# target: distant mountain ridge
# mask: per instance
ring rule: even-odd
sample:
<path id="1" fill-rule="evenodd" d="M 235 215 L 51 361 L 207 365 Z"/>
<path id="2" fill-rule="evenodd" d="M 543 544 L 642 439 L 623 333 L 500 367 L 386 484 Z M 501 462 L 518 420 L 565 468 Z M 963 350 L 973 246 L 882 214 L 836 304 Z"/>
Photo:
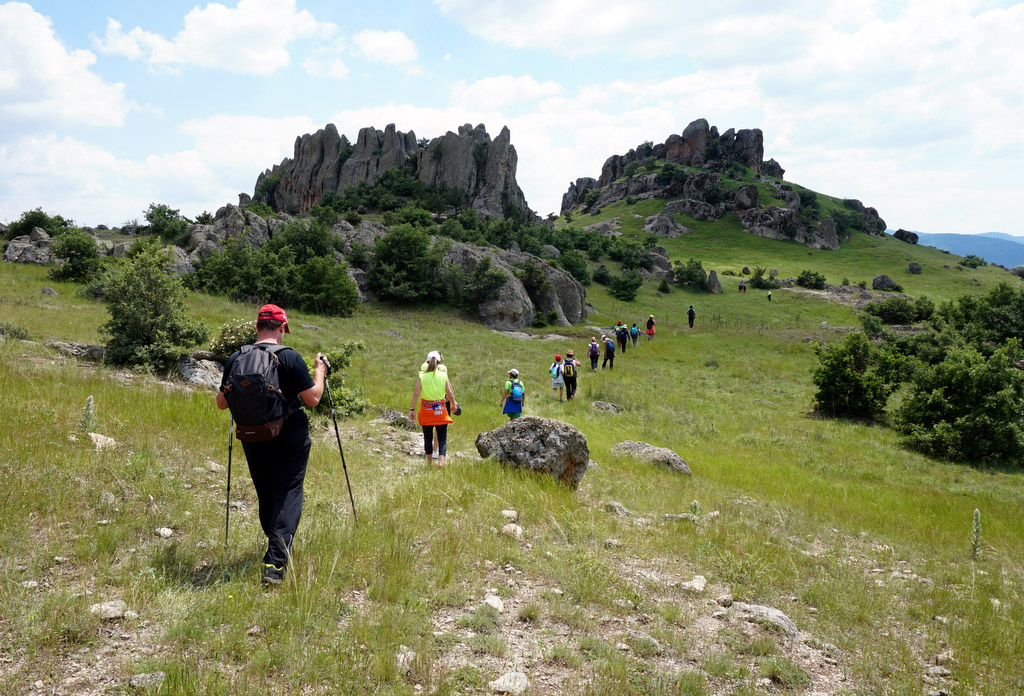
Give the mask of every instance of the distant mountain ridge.
<path id="1" fill-rule="evenodd" d="M 1013 268 L 1024 265 L 1024 238 L 997 232 L 972 235 L 968 234 L 942 233 L 918 233 L 920 244 L 931 246 L 962 256 L 974 254 L 991 263 Z"/>

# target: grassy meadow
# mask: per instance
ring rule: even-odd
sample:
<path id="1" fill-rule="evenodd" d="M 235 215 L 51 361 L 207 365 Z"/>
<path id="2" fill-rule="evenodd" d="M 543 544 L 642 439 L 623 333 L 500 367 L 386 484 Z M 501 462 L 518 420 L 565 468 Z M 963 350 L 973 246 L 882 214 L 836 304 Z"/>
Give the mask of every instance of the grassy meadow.
<path id="1" fill-rule="evenodd" d="M 342 441 L 360 520 L 354 524 L 332 427 L 318 420 L 306 483 L 306 503 L 286 583 L 272 592 L 257 585 L 263 544 L 241 447 L 234 448 L 230 545 L 223 544 L 228 422 L 208 391 L 189 390 L 162 378 L 76 363 L 42 344 L 47 340 L 101 342 L 105 307 L 76 295 L 76 286 L 47 280 L 44 269 L 1 264 L 0 297 L 4 323 L 27 330 L 30 342 L 0 342 L 0 386 L 6 405 L 0 443 L 0 692 L 16 694 L 129 694 L 129 677 L 162 670 L 167 677 L 147 694 L 483 694 L 506 671 L 526 672 L 530 694 L 956 694 L 1018 694 L 1024 691 L 1024 480 L 1018 471 L 979 469 L 936 461 L 912 453 L 887 426 L 817 418 L 811 415 L 813 343 L 842 335 L 828 327 L 857 326 L 854 310 L 806 293 L 777 290 L 770 305 L 762 292 L 737 293 L 726 275 L 719 297 L 643 286 L 635 303 L 619 303 L 597 284 L 587 290 L 596 311 L 582 327 L 544 329 L 528 342 L 493 332 L 453 311 L 369 304 L 348 320 L 293 312 L 289 343 L 306 355 L 350 339 L 364 342 L 346 377 L 374 405 L 366 415 L 342 422 Z M 806 267 L 856 283 L 887 272 L 911 294 L 941 298 L 985 290 L 1011 277 L 999 269 L 955 270 L 955 257 L 892 240 L 857 236 L 835 253 L 745 235 L 729 217 L 664 244 L 675 260 L 694 256 L 720 273 L 756 264 L 793 277 Z M 594 463 L 577 491 L 479 459 L 475 435 L 502 425 L 497 392 L 509 367 L 518 367 L 527 386 L 527 413 L 571 422 L 586 435 Z M 419 434 L 373 422 L 383 408 L 407 409 L 416 368 L 430 349 L 441 349 L 464 413 L 451 428 L 449 465 L 441 470 L 424 467 Z M 642 326 L 649 313 L 659 320 L 657 337 L 617 356 L 615 371 L 581 369 L 579 398 L 566 404 L 552 398 L 546 370 L 555 353 L 572 347 L 583 360 L 590 335 L 618 320 Z M 609 453 L 613 445 L 629 438 L 673 449 L 690 464 L 692 479 Z M 778 608 L 796 622 L 799 638 L 737 617 L 727 599 Z M 189 309 L 212 329 L 255 308 L 195 293 Z M 96 432 L 116 439 L 117 448 L 97 451 L 79 427 L 87 397 L 95 402 Z M 88 613 L 91 603 L 122 599 L 136 615 L 108 623 Z M 662 202 L 602 210 L 632 226 Z M 507 510 L 516 510 L 525 536 L 519 541 L 498 534 Z M 983 552 L 971 557 L 973 510 L 981 510 Z M 623 410 L 616 416 L 590 408 L 593 400 L 612 401 Z M 503 613 L 480 605 L 487 593 L 503 599 Z M 681 586 L 697 574 L 709 582 L 700 593 Z M 631 517 L 606 512 L 608 501 L 623 503 Z M 684 310 L 694 304 L 698 326 L 687 330 Z M 925 267 L 920 277 L 902 271 L 911 259 Z M 396 658 L 403 646 L 416 654 L 404 668 Z M 663 516 L 695 512 L 698 523 Z"/>

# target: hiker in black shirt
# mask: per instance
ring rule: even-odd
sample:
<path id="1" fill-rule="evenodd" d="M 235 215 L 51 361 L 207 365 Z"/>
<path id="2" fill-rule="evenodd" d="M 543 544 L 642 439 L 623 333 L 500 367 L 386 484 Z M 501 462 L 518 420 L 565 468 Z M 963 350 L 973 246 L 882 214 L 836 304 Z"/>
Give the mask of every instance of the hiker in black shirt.
<path id="1" fill-rule="evenodd" d="M 263 584 L 278 584 L 282 581 L 289 556 L 289 552 L 301 515 L 303 503 L 303 485 L 311 444 L 307 417 L 302 406 L 315 407 L 323 395 L 327 364 L 323 355 L 318 352 L 312 379 L 301 355 L 292 348 L 278 351 L 280 388 L 286 399 L 288 412 L 278 436 L 266 442 L 242 442 L 258 501 L 260 522 L 268 543 L 263 559 Z M 285 333 L 289 333 L 287 314 L 275 305 L 266 305 L 257 313 L 257 344 L 280 344 Z M 222 381 L 222 389 L 240 352 L 236 351 L 228 360 Z M 222 390 L 217 393 L 217 406 L 223 410 L 229 406 Z"/>
<path id="2" fill-rule="evenodd" d="M 688 322 L 689 324 L 689 328 L 693 329 L 696 313 L 692 305 L 690 305 L 687 311 Z"/>

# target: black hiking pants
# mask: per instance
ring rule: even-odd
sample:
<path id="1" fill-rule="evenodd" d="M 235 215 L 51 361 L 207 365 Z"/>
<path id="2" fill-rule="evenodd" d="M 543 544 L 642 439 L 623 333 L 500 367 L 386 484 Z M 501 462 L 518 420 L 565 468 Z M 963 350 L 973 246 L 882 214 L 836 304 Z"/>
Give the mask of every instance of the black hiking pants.
<path id="1" fill-rule="evenodd" d="M 307 427 L 295 427 L 281 432 L 274 440 L 267 442 L 241 442 L 258 499 L 260 524 L 268 540 L 268 546 L 262 562 L 282 567 L 287 564 L 290 548 L 300 520 L 303 504 L 303 485 L 311 444 Z"/>
<path id="2" fill-rule="evenodd" d="M 693 315 L 688 317 L 689 328 L 693 328 L 694 324 L 694 319 Z"/>
<path id="3" fill-rule="evenodd" d="M 597 370 L 599 357 L 598 355 L 590 355 L 591 367 L 592 365 L 592 370 Z"/>
<path id="4" fill-rule="evenodd" d="M 447 448 L 447 424 L 439 425 L 425 425 L 421 426 L 424 440 L 424 453 L 427 455 L 433 455 L 433 439 L 434 429 L 436 428 L 438 444 L 438 454 L 446 456 Z"/>
<path id="5" fill-rule="evenodd" d="M 614 365 L 614 353 L 605 353 L 604 358 L 601 365 L 602 369 L 605 369 L 605 366 L 608 365 L 609 369 L 613 369 Z"/>
<path id="6" fill-rule="evenodd" d="M 577 377 L 575 376 L 569 377 L 565 375 L 564 380 L 566 391 L 566 396 L 567 400 L 572 400 L 577 390 Z"/>

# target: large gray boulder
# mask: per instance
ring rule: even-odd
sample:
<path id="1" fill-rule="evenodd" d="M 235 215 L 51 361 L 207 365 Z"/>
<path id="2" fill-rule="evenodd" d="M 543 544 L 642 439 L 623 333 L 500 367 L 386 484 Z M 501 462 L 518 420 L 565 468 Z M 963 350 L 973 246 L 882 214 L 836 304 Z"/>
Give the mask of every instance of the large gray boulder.
<path id="1" fill-rule="evenodd" d="M 519 268 L 528 263 L 535 263 L 543 273 L 550 286 L 550 290 L 537 300 L 537 309 L 546 313 L 553 312 L 556 316 L 555 325 L 566 326 L 585 320 L 587 315 L 586 302 L 586 292 L 582 285 L 567 271 L 550 265 L 539 258 L 526 253 L 505 250 L 496 256 L 508 266 Z"/>
<path id="2" fill-rule="evenodd" d="M 916 262 L 909 262 L 909 272 L 912 274 L 922 274 L 922 268 L 920 264 Z"/>
<path id="3" fill-rule="evenodd" d="M 707 278 L 709 292 L 712 294 L 722 294 L 722 286 L 715 270 L 710 270 L 708 273 L 708 280 Z"/>
<path id="4" fill-rule="evenodd" d="M 687 125 L 681 136 L 672 135 L 665 141 L 666 157 L 668 161 L 694 166 L 702 166 L 705 161 L 710 128 L 708 122 L 704 119 L 698 119 Z"/>
<path id="5" fill-rule="evenodd" d="M 780 179 L 780 180 L 784 178 L 785 171 L 779 163 L 773 158 L 772 158 L 763 164 L 761 171 L 763 175 Z"/>
<path id="6" fill-rule="evenodd" d="M 839 241 L 834 220 L 831 218 L 825 218 L 819 222 L 818 226 L 806 239 L 806 243 L 809 248 L 818 249 L 839 250 Z"/>
<path id="7" fill-rule="evenodd" d="M 677 222 L 674 212 L 670 209 L 667 209 L 658 214 L 648 217 L 645 221 L 644 231 L 654 235 L 666 238 L 677 238 L 690 231 L 690 228 Z"/>
<path id="8" fill-rule="evenodd" d="M 9 242 L 4 254 L 4 260 L 8 262 L 23 263 L 39 265 L 53 264 L 54 260 L 51 250 L 52 241 L 48 234 L 41 228 L 35 227 L 30 234 L 16 237 Z"/>
<path id="9" fill-rule="evenodd" d="M 217 362 L 209 360 L 196 360 L 191 357 L 185 357 L 178 363 L 178 371 L 184 381 L 197 386 L 217 389 L 220 385 L 224 368 Z"/>
<path id="10" fill-rule="evenodd" d="M 878 274 L 873 278 L 872 287 L 874 290 L 887 291 L 894 291 L 898 289 L 898 284 L 885 274 Z"/>
<path id="11" fill-rule="evenodd" d="M 530 416 L 525 416 L 511 421 L 496 429 L 482 433 L 476 438 L 476 447 L 481 457 L 490 457 L 509 466 L 550 475 L 573 488 L 577 488 L 588 466 L 590 453 L 585 436 L 572 425 L 557 420 Z"/>
<path id="12" fill-rule="evenodd" d="M 900 228 L 892 235 L 899 240 L 911 244 L 917 244 L 919 240 L 918 234 Z"/>
<path id="13" fill-rule="evenodd" d="M 737 189 L 734 200 L 734 205 L 737 211 L 744 211 L 756 207 L 758 200 L 758 190 L 756 186 L 752 184 L 746 184 Z"/>
<path id="14" fill-rule="evenodd" d="M 72 342 L 46 341 L 45 345 L 54 349 L 65 356 L 99 362 L 103 360 L 105 351 L 105 347 L 101 345 L 91 344 L 84 344 Z"/>
<path id="15" fill-rule="evenodd" d="M 499 258 L 492 250 L 459 242 L 453 242 L 443 258 L 443 265 L 459 267 L 467 277 L 484 257 L 489 257 L 493 267 L 498 268 L 506 274 L 508 280 L 492 294 L 490 299 L 477 307 L 478 317 L 489 327 L 501 330 L 515 330 L 531 324 L 535 315 L 535 308 L 523 284 L 514 274 L 514 269 Z"/>
<path id="16" fill-rule="evenodd" d="M 677 454 L 669 449 L 648 444 L 643 442 L 627 440 L 619 443 L 612 447 L 611 454 L 619 456 L 628 456 L 644 462 L 666 467 L 673 471 L 687 475 L 692 475 L 686 462 Z"/>

